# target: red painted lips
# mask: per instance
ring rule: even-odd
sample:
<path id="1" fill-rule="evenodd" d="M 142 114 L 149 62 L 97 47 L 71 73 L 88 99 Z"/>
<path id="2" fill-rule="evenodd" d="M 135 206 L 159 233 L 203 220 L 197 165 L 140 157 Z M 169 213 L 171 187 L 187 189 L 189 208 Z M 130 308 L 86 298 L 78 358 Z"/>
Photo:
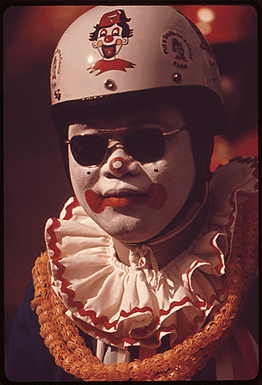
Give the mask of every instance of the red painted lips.
<path id="1" fill-rule="evenodd" d="M 99 213 L 103 212 L 106 206 L 117 207 L 128 207 L 134 205 L 139 205 L 146 204 L 148 207 L 158 209 L 164 206 L 167 197 L 166 190 L 164 186 L 160 184 L 152 184 L 146 193 L 138 195 L 132 194 L 125 196 L 119 196 L 103 197 L 98 195 L 92 190 L 87 190 L 85 194 L 86 200 L 89 206 L 94 213 Z"/>

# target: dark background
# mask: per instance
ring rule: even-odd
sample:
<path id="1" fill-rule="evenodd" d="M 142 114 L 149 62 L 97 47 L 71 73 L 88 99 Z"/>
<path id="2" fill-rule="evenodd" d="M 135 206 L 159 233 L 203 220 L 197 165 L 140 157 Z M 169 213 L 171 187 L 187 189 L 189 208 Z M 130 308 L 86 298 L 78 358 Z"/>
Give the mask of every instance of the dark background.
<path id="1" fill-rule="evenodd" d="M 59 150 L 57 135 L 49 116 L 49 69 L 54 49 L 65 28 L 78 16 L 90 8 L 90 6 L 14 6 L 7 8 L 3 16 L 4 26 L 4 193 L 4 211 L 5 232 L 4 237 L 5 331 L 6 353 L 13 320 L 18 309 L 22 302 L 27 284 L 31 278 L 31 271 L 36 257 L 45 249 L 43 232 L 46 220 L 52 216 L 58 216 L 63 204 L 72 193 L 64 172 Z M 207 6 L 214 12 L 215 18 L 210 24 L 212 30 L 206 37 L 211 44 L 220 69 L 228 120 L 228 129 L 225 136 L 217 137 L 212 167 L 213 169 L 220 163 L 224 164 L 231 158 L 239 154 L 253 156 L 257 154 L 257 39 L 256 26 L 257 16 L 256 9 L 248 6 Z M 175 6 L 194 22 L 198 23 L 197 12 L 201 6 Z"/>

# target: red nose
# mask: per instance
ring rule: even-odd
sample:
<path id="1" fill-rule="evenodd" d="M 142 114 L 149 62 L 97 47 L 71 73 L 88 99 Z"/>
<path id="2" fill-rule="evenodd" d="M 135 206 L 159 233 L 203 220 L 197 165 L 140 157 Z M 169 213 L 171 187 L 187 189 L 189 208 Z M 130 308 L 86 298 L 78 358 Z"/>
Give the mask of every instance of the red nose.
<path id="1" fill-rule="evenodd" d="M 109 35 L 105 37 L 105 42 L 108 43 L 109 43 L 113 41 L 113 37 L 110 35 Z"/>

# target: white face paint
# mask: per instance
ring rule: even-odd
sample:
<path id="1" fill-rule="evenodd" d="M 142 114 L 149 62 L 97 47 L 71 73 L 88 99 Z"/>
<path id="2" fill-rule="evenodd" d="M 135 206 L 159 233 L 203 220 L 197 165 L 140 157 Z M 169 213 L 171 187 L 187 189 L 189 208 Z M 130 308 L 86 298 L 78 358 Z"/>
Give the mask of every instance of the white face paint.
<path id="1" fill-rule="evenodd" d="M 69 166 L 72 183 L 77 199 L 89 216 L 103 229 L 112 236 L 125 243 L 135 243 L 142 242 L 156 235 L 166 227 L 183 206 L 195 182 L 195 169 L 189 132 L 185 130 L 165 137 L 165 149 L 163 157 L 155 162 L 141 163 L 130 157 L 116 139 L 110 143 L 105 158 L 99 165 L 86 167 L 79 165 L 74 158 L 69 147 Z M 95 118 L 89 125 L 77 124 L 69 126 L 69 139 L 76 135 L 97 133 L 99 129 L 108 129 L 113 133 L 115 129 L 139 129 L 153 127 L 157 127 L 163 132 L 167 132 L 184 127 L 186 123 L 182 114 L 178 108 L 173 106 L 160 105 L 151 109 L 142 109 L 134 113 L 123 113 L 108 115 Z"/>

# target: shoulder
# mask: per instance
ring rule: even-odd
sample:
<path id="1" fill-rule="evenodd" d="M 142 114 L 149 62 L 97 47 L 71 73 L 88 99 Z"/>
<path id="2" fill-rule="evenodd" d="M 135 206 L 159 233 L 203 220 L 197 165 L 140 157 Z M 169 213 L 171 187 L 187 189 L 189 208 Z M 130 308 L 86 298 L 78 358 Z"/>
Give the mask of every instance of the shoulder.
<path id="1" fill-rule="evenodd" d="M 31 280 L 28 285 L 23 302 L 17 314 L 13 324 L 9 346 L 8 358 L 6 363 L 5 372 L 8 379 L 12 381 L 22 382 L 55 381 L 72 381 L 76 380 L 73 376 L 63 371 L 60 367 L 56 366 L 55 362 L 48 349 L 45 345 L 39 333 L 40 327 L 38 322 L 38 318 L 35 312 L 31 310 L 30 304 L 34 297 L 34 290 L 33 281 Z"/>
<path id="2" fill-rule="evenodd" d="M 216 194 L 225 194 L 230 191 L 237 191 L 256 192 L 258 188 L 258 161 L 257 157 L 252 158 L 248 157 L 242 157 L 240 156 L 229 161 L 229 163 L 223 166 L 218 167 L 213 173 L 213 175 L 209 185 L 211 193 Z"/>

